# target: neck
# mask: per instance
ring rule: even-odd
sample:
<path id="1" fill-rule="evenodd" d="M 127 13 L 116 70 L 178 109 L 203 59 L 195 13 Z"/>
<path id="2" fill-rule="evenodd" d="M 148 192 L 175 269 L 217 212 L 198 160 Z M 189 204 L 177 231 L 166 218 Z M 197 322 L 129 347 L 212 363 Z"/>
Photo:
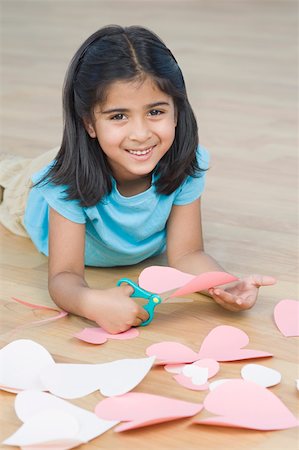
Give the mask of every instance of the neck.
<path id="1" fill-rule="evenodd" d="M 120 194 L 126 197 L 130 197 L 136 195 L 145 191 L 151 186 L 151 174 L 144 177 L 132 180 L 116 180 L 117 184 L 118 192 L 119 190 Z"/>

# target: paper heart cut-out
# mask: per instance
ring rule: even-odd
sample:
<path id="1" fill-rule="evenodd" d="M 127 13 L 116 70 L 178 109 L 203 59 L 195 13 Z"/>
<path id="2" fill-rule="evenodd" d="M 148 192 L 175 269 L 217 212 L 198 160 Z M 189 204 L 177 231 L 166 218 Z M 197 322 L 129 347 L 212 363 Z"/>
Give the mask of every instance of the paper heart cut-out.
<path id="1" fill-rule="evenodd" d="M 220 325 L 211 330 L 204 340 L 200 348 L 199 354 L 199 359 L 204 358 L 210 358 L 220 362 L 240 360 L 254 358 L 269 357 L 274 355 L 267 352 L 242 348 L 249 344 L 249 338 L 246 333 L 238 328 L 232 326 Z"/>
<path id="2" fill-rule="evenodd" d="M 170 298 L 177 296 L 181 296 L 197 292 L 204 291 L 217 286 L 222 285 L 238 280 L 238 278 L 230 274 L 223 272 L 209 272 L 203 273 L 197 276 L 191 280 L 186 284 L 178 289 L 170 295 Z"/>
<path id="3" fill-rule="evenodd" d="M 76 446 L 82 444 L 82 441 L 73 438 L 79 433 L 79 425 L 77 420 L 71 415 L 58 409 L 48 409 L 50 410 L 40 411 L 39 413 L 32 416 L 12 435 L 4 441 L 4 444 L 24 447 L 31 446 L 35 446 L 39 444 L 40 447 L 54 443 L 64 442 L 64 446 L 68 441 L 67 448 L 73 448 L 73 444 L 75 442 Z M 68 445 L 70 441 L 72 442 L 71 446 Z"/>
<path id="4" fill-rule="evenodd" d="M 269 357 L 273 355 L 270 353 L 256 350 L 246 349 L 243 348 L 249 343 L 249 339 L 246 333 L 235 327 L 222 325 L 212 329 L 203 342 L 198 353 L 194 352 L 188 347 L 182 344 L 174 342 L 163 342 L 151 345 L 146 350 L 146 354 L 149 356 L 155 355 L 157 359 L 157 364 L 164 364 L 176 365 L 182 363 L 191 363 L 200 359 L 213 359 L 220 362 L 227 361 L 232 361 L 253 358 Z"/>
<path id="5" fill-rule="evenodd" d="M 246 428 L 260 430 L 275 430 L 289 428 L 298 426 L 299 422 L 281 401 L 269 390 L 255 383 L 239 379 L 227 381 L 217 387 L 207 395 L 204 401 L 204 407 L 210 412 L 218 416 L 195 420 L 194 423 L 205 425 L 215 425 Z"/>
<path id="6" fill-rule="evenodd" d="M 100 419 L 93 413 L 54 396 L 50 394 L 34 390 L 28 390 L 22 392 L 16 396 L 15 403 L 15 410 L 17 415 L 24 425 L 5 441 L 6 444 L 17 445 L 21 445 L 21 441 L 16 442 L 16 437 L 20 439 L 21 428 L 27 439 L 30 439 L 32 443 L 36 441 L 40 441 L 40 445 L 38 449 L 43 448 L 42 442 L 44 445 L 46 440 L 50 441 L 55 449 L 66 448 L 70 448 L 89 441 L 102 434 L 118 423 L 117 421 L 108 421 Z M 77 432 L 69 433 L 67 442 L 58 430 L 63 428 L 68 425 L 69 419 L 64 422 L 63 413 L 77 422 Z M 52 411 L 56 411 L 57 414 L 47 417 Z M 38 417 L 43 417 L 43 419 L 40 427 Z M 59 418 L 58 423 L 56 418 Z"/>
<path id="7" fill-rule="evenodd" d="M 199 359 L 198 353 L 194 352 L 188 347 L 182 344 L 176 342 L 168 341 L 150 345 L 146 350 L 146 354 L 149 356 L 154 356 L 159 360 L 155 363 L 162 365 L 167 364 L 175 364 L 193 362 Z"/>
<path id="8" fill-rule="evenodd" d="M 0 365 L 1 369 L 0 374 L 0 389 L 12 392 L 17 392 L 24 389 L 31 389 L 44 390 L 44 387 L 40 380 L 39 375 L 41 370 L 50 366 L 54 366 L 55 362 L 49 352 L 41 345 L 31 340 L 21 339 L 12 342 L 0 350 Z"/>
<path id="9" fill-rule="evenodd" d="M 220 367 L 219 363 L 215 360 L 207 358 L 205 359 L 201 359 L 196 361 L 192 363 L 192 365 L 196 365 L 199 367 L 203 367 L 208 369 L 208 378 L 210 378 L 217 374 L 219 371 Z M 182 373 L 183 368 L 187 365 L 185 364 L 178 364 L 174 365 L 172 364 L 168 364 L 164 366 L 164 368 L 167 372 L 177 374 Z"/>
<path id="10" fill-rule="evenodd" d="M 191 274 L 182 272 L 176 269 L 170 267 L 164 266 L 151 266 L 144 269 L 140 274 L 138 278 L 138 282 L 139 286 L 146 290 L 159 294 L 165 292 L 178 288 L 186 284 L 196 277 Z"/>
<path id="11" fill-rule="evenodd" d="M 100 344 L 105 343 L 108 339 L 119 340 L 125 340 L 134 338 L 138 336 L 140 332 L 136 328 L 132 328 L 124 332 L 116 334 L 111 334 L 107 332 L 101 327 L 93 327 L 91 328 L 85 328 L 79 332 L 74 335 L 77 339 L 93 344 Z"/>
<path id="12" fill-rule="evenodd" d="M 145 269 L 140 273 L 138 281 L 141 287 L 151 292 L 161 293 L 176 289 L 170 296 L 171 298 L 201 291 L 237 280 L 236 276 L 223 272 L 209 272 L 203 273 L 197 276 L 182 272 L 174 268 L 159 266 L 152 266 Z"/>
<path id="13" fill-rule="evenodd" d="M 193 390 L 207 390 L 210 384 L 206 381 L 220 371 L 219 370 L 219 364 L 217 361 L 210 359 L 203 359 L 193 362 L 195 363 L 185 365 L 181 365 L 180 368 L 177 366 L 175 366 L 178 374 L 173 377 L 178 383 L 187 388 Z"/>
<path id="14" fill-rule="evenodd" d="M 261 365 L 255 364 L 248 364 L 241 368 L 241 374 L 243 379 L 245 380 L 254 382 L 264 387 L 270 387 L 280 383 L 281 379 L 281 374 L 277 371 L 273 369 Z"/>
<path id="15" fill-rule="evenodd" d="M 210 385 L 208 386 L 210 391 L 212 391 L 222 384 L 228 381 L 234 380 L 236 379 L 225 378 L 223 379 L 219 379 L 214 381 L 208 384 Z"/>
<path id="16" fill-rule="evenodd" d="M 105 399 L 96 405 L 95 412 L 99 418 L 110 420 L 118 420 L 127 422 L 116 427 L 114 431 L 122 431 L 177 419 L 192 416 L 200 412 L 202 408 L 202 404 L 197 404 L 155 395 L 142 393 L 129 393 L 122 396 Z"/>
<path id="17" fill-rule="evenodd" d="M 181 373 L 173 377 L 178 383 L 187 388 L 193 390 L 204 390 L 208 389 L 208 382 L 207 384 L 208 376 L 208 368 L 202 368 L 197 366 L 193 364 L 185 365 Z"/>
<path id="18" fill-rule="evenodd" d="M 40 375 L 42 382 L 48 391 L 57 396 L 68 399 L 80 398 L 93 392 L 99 389 L 104 396 L 112 396 L 121 395 L 129 391 L 139 384 L 149 371 L 153 364 L 155 359 L 153 356 L 148 358 L 132 359 L 124 359 L 102 364 L 57 364 L 42 371 Z"/>
<path id="19" fill-rule="evenodd" d="M 277 303 L 274 309 L 274 319 L 277 326 L 280 331 L 284 336 L 289 337 L 299 336 L 299 301 L 287 299 L 284 299 Z"/>

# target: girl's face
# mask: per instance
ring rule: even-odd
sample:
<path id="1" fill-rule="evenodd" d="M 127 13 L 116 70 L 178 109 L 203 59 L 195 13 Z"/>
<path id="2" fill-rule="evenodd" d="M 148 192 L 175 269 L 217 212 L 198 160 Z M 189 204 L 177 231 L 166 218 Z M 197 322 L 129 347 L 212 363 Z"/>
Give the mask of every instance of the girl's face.
<path id="1" fill-rule="evenodd" d="M 104 103 L 95 107 L 94 112 L 95 121 L 86 123 L 86 128 L 90 136 L 97 139 L 103 151 L 106 155 L 114 176 L 120 186 L 130 182 L 147 179 L 160 160 L 169 149 L 173 142 L 175 136 L 176 118 L 176 113 L 173 99 L 158 88 L 150 77 L 142 81 L 116 81 L 108 89 L 106 99 Z"/>

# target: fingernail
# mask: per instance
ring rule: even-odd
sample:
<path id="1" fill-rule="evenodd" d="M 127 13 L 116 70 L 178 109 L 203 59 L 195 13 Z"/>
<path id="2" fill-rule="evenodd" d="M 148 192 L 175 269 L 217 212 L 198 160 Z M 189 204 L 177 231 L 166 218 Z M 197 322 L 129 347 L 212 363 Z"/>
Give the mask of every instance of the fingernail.
<path id="1" fill-rule="evenodd" d="M 242 302 L 241 300 L 237 300 L 236 302 L 239 306 L 240 304 L 241 306 Z"/>

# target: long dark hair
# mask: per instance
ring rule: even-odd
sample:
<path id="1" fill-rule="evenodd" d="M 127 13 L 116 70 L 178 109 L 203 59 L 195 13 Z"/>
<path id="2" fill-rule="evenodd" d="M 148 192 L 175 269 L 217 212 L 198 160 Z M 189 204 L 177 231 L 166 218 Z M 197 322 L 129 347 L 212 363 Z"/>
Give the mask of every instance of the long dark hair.
<path id="1" fill-rule="evenodd" d="M 137 26 L 123 27 L 112 25 L 103 28 L 93 34 L 83 43 L 74 56 L 70 64 L 66 75 L 63 92 L 64 129 L 61 147 L 51 168 L 41 181 L 62 185 L 66 185 L 66 197 L 71 200 L 77 199 L 82 206 L 93 206 L 112 190 L 111 171 L 105 155 L 96 139 L 90 137 L 84 126 L 84 120 L 92 118 L 92 112 L 95 105 L 104 101 L 110 84 L 119 80 L 132 80 L 146 76 L 151 77 L 159 88 L 173 99 L 177 114 L 177 124 L 173 144 L 160 161 L 156 169 L 157 175 L 155 185 L 157 192 L 168 195 L 178 188 L 188 175 L 197 177 L 201 171 L 196 160 L 196 151 L 198 144 L 198 130 L 195 117 L 188 100 L 183 76 L 174 56 L 157 35 L 142 27 Z"/>

